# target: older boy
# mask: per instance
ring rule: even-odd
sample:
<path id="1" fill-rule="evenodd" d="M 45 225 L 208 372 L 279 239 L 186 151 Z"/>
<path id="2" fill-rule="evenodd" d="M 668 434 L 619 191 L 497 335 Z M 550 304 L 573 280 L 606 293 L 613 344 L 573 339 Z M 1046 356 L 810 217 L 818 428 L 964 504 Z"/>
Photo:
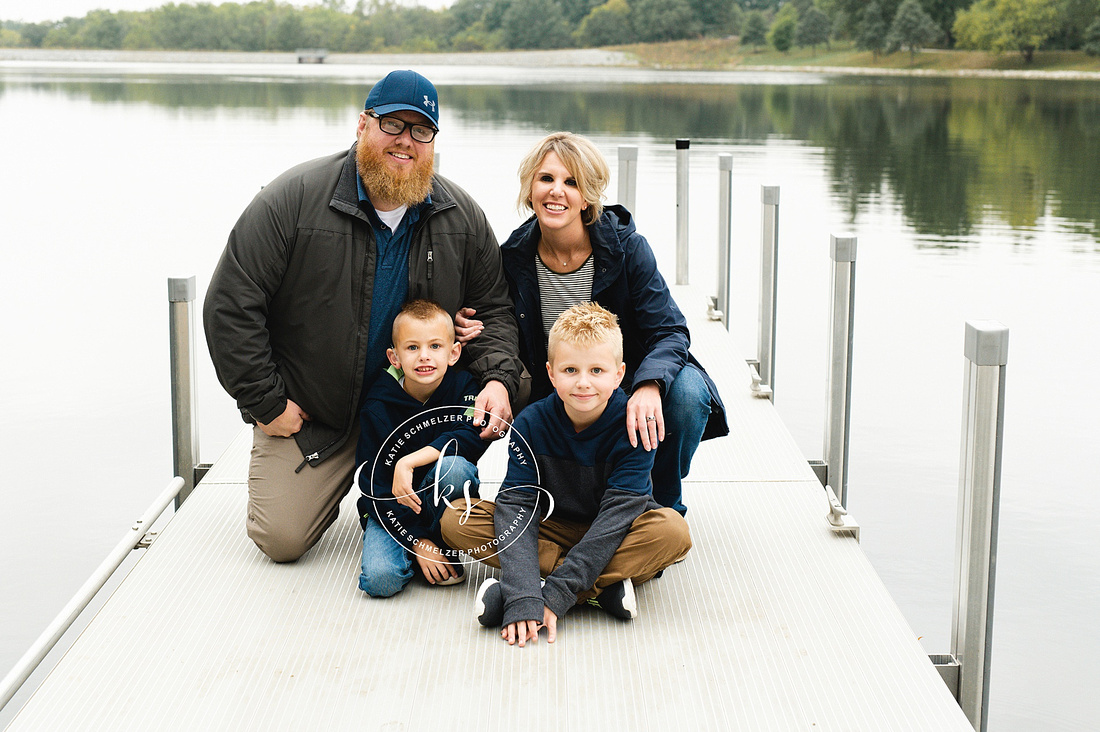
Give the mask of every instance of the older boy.
<path id="1" fill-rule="evenodd" d="M 653 499 L 649 479 L 654 453 L 631 445 L 623 428 L 628 397 L 618 387 L 624 375 L 622 336 L 615 315 L 591 302 L 565 310 L 550 330 L 547 367 L 555 392 L 524 410 L 513 425 L 507 474 L 494 507 L 482 501 L 468 508 L 468 519 L 462 523 L 462 503 L 443 515 L 441 529 L 446 543 L 503 570 L 500 581 L 489 579 L 479 588 L 474 611 L 483 626 L 504 626 L 500 634 L 510 644 L 537 641 L 539 627 L 547 626 L 549 642 L 555 641 L 557 620 L 572 606 L 591 600 L 607 612 L 627 620 L 637 614 L 633 588 L 686 555 L 691 545 L 687 523 L 675 510 L 660 507 Z M 543 513 L 537 532 L 530 525 Z"/>
<path id="2" fill-rule="evenodd" d="M 465 578 L 456 552 L 444 545 L 438 531 L 439 516 L 447 503 L 462 495 L 476 494 L 479 483 L 475 464 L 486 449 L 476 427 L 473 406 L 480 388 L 469 374 L 450 367 L 458 361 L 461 352 L 449 314 L 434 302 L 418 299 L 404 305 L 392 324 L 392 347 L 386 351 L 391 367 L 371 386 L 361 412 L 360 435 L 356 451 L 357 479 L 363 494 L 357 503 L 364 534 L 359 588 L 373 597 L 389 597 L 403 589 L 413 576 L 413 560 L 429 583 L 441 585 L 455 584 Z"/>

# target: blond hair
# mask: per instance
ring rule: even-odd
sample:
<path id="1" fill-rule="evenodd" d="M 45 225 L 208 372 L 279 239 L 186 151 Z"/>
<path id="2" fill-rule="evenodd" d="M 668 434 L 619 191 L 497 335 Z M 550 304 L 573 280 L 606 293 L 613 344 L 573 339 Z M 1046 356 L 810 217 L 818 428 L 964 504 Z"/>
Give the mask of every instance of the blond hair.
<path id="1" fill-rule="evenodd" d="M 440 305 L 432 300 L 424 299 L 414 299 L 404 304 L 393 322 L 391 334 L 391 342 L 396 343 L 399 324 L 404 319 L 408 319 L 428 323 L 440 316 L 447 323 L 447 332 L 451 342 L 455 340 L 454 323 L 449 313 Z"/>
<path id="2" fill-rule="evenodd" d="M 578 191 L 589 206 L 582 213 L 581 221 L 587 226 L 599 219 L 603 209 L 603 194 L 610 180 L 610 170 L 604 158 L 596 146 L 585 137 L 569 132 L 553 132 L 534 146 L 522 160 L 519 168 L 520 190 L 516 208 L 533 210 L 530 197 L 535 178 L 539 167 L 550 152 L 555 153 L 569 171 L 576 182 Z"/>
<path id="3" fill-rule="evenodd" d="M 613 345 L 616 361 L 621 363 L 623 358 L 623 339 L 617 316 L 594 302 L 585 302 L 573 306 L 559 315 L 549 333 L 548 344 L 548 360 L 553 362 L 557 345 L 563 341 L 580 348 L 590 348 L 605 343 Z"/>

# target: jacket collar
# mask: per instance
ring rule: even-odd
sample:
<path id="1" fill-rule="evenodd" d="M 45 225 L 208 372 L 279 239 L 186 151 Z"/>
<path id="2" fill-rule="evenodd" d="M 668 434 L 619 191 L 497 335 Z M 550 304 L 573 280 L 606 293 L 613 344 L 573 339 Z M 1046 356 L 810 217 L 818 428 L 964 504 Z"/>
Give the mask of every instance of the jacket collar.
<path id="1" fill-rule="evenodd" d="M 618 204 L 605 207 L 599 219 L 588 227 L 593 252 L 595 268 L 593 287 L 593 295 L 598 294 L 618 277 L 625 263 L 626 248 L 625 243 L 636 230 L 630 212 Z M 540 233 L 536 216 L 532 216 L 515 230 L 501 247 L 503 257 L 513 263 L 511 269 L 520 277 L 535 277 L 535 267 L 534 263 Z"/>

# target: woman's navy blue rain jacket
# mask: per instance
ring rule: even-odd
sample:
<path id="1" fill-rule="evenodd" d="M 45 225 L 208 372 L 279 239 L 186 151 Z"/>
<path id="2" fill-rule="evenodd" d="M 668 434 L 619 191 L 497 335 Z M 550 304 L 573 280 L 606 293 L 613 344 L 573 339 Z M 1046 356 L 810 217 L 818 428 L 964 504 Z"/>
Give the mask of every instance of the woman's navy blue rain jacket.
<path id="1" fill-rule="evenodd" d="M 691 362 L 703 372 L 711 398 L 711 414 L 702 438 L 707 439 L 728 434 L 724 407 L 714 382 L 689 352 L 690 336 L 685 318 L 673 299 L 666 282 L 658 270 L 653 252 L 646 239 L 636 231 L 630 212 L 617 204 L 605 208 L 600 218 L 588 227 L 594 260 L 592 300 L 618 316 L 624 339 L 624 359 L 628 368 L 621 387 L 630 394 L 633 384 L 651 380 L 657 381 L 663 395 L 685 364 Z M 513 232 L 501 248 L 502 260 L 519 326 L 521 359 L 532 376 L 531 403 L 552 392 L 545 366 L 547 356 L 535 262 L 540 233 L 536 217 L 532 217 Z"/>

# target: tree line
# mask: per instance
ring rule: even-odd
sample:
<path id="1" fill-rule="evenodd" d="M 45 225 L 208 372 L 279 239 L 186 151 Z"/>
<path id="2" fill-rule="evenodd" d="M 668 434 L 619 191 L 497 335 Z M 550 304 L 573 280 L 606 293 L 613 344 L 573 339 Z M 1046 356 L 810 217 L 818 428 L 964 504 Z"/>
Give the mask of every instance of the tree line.
<path id="1" fill-rule="evenodd" d="M 708 37 L 738 39 L 743 47 L 760 49 L 769 46 L 784 53 L 795 47 L 818 48 L 840 40 L 877 54 L 936 47 L 1019 52 L 1029 61 L 1038 49 L 1081 49 L 1100 56 L 1100 0 L 697 0 L 459 0 L 441 10 L 403 6 L 392 0 L 357 0 L 352 8 L 342 0 L 323 0 L 304 9 L 274 0 L 256 0 L 246 3 L 167 4 L 147 11 L 92 11 L 84 16 L 40 23 L 0 22 L 0 46 L 55 48 L 288 51 L 306 47 L 353 53 L 388 51 L 418 52 L 591 47 Z"/>

